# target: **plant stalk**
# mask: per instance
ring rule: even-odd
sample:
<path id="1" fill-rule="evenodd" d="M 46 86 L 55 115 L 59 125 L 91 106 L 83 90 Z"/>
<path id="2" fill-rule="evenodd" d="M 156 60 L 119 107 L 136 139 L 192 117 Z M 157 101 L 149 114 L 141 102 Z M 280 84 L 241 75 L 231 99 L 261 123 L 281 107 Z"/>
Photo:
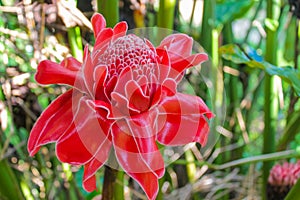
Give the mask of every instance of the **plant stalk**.
<path id="1" fill-rule="evenodd" d="M 102 188 L 102 196 L 103 200 L 113 200 L 111 199 L 118 200 L 123 200 L 124 198 L 124 184 L 123 186 L 124 180 L 124 172 L 120 171 L 117 170 L 118 165 L 119 166 L 113 150 L 111 150 L 108 163 L 111 166 L 105 165 L 104 180 Z"/>
<path id="2" fill-rule="evenodd" d="M 300 157 L 300 153 L 295 150 L 285 150 L 287 151 L 283 151 L 272 153 L 244 158 L 239 159 L 225 163 L 220 165 L 214 164 L 212 164 L 206 161 L 193 161 L 194 164 L 198 166 L 206 166 L 210 169 L 217 170 L 222 170 L 247 164 L 257 163 L 258 162 L 273 161 L 285 159 L 294 158 L 298 158 Z M 189 161 L 185 160 L 178 160 L 173 163 L 173 164 L 182 165 L 186 165 L 190 163 Z"/>
<path id="3" fill-rule="evenodd" d="M 77 26 L 75 27 L 68 28 L 68 38 L 71 50 L 72 55 L 77 59 L 77 60 L 82 61 L 83 57 L 83 49 L 81 35 L 80 31 L 80 27 Z"/>
<path id="4" fill-rule="evenodd" d="M 278 109 L 278 92 L 276 86 L 276 77 L 266 74 L 265 81 L 265 87 L 264 118 L 264 124 L 265 124 L 263 136 L 263 154 L 275 152 L 275 139 L 277 127 Z M 277 65 L 277 29 L 279 24 L 278 20 L 280 13 L 280 0 L 267 0 L 267 19 L 269 20 L 270 24 L 266 26 L 267 32 L 266 50 L 266 54 L 265 59 L 272 64 Z M 264 200 L 267 198 L 266 195 L 268 178 L 270 170 L 274 162 L 263 162 L 263 179 L 262 192 L 263 192 L 262 196 Z"/>
<path id="5" fill-rule="evenodd" d="M 176 0 L 160 0 L 159 3 L 158 19 L 157 23 L 158 27 L 170 29 L 173 29 L 174 23 L 174 14 L 175 12 Z"/>
<path id="6" fill-rule="evenodd" d="M 97 0 L 97 8 L 99 13 L 100 13 L 105 17 L 106 21 L 107 27 L 112 27 L 116 25 L 119 21 L 119 1 L 117 0 Z"/>
<path id="7" fill-rule="evenodd" d="M 114 199 L 115 188 L 115 184 L 117 176 L 117 170 L 110 167 L 106 165 L 105 166 L 104 181 L 103 186 L 102 199 L 105 200 L 110 200 Z"/>

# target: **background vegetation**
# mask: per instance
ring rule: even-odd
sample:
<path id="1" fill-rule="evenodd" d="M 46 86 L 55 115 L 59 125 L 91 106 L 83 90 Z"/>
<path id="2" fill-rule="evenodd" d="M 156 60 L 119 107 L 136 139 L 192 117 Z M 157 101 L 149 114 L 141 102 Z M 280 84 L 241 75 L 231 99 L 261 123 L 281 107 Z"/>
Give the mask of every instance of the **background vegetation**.
<path id="1" fill-rule="evenodd" d="M 185 152 L 179 159 L 168 166 L 165 175 L 160 182 L 161 187 L 158 199 L 267 199 L 267 181 L 271 167 L 276 163 L 285 161 L 296 162 L 300 155 L 300 72 L 298 68 L 300 62 L 299 49 L 300 28 L 299 27 L 300 1 L 296 0 L 148 0 L 110 0 L 86 1 L 44 0 L 34 1 L 0 0 L 0 164 L 0 199 L 99 199 L 101 194 L 104 172 L 98 171 L 99 190 L 88 194 L 82 189 L 81 182 L 84 169 L 60 163 L 55 156 L 55 146 L 50 144 L 46 146 L 34 157 L 29 157 L 26 147 L 29 132 L 36 119 L 52 100 L 67 90 L 66 86 L 55 85 L 41 86 L 36 83 L 33 77 L 38 63 L 45 58 L 58 62 L 70 55 L 82 60 L 82 47 L 87 44 L 93 44 L 94 40 L 88 20 L 96 10 L 103 13 L 108 21 L 108 25 L 112 26 L 121 20 L 126 20 L 130 28 L 159 26 L 188 34 L 201 44 L 210 56 L 210 61 L 202 68 L 209 68 L 208 72 L 196 68 L 188 72 L 186 79 L 193 87 L 196 93 L 205 99 L 216 115 L 211 125 L 211 141 L 205 148 L 195 145 Z M 126 175 L 122 183 L 125 199 L 145 199 L 144 193 Z M 290 193 L 289 199 L 300 198 L 296 191 L 300 189 L 299 180 Z M 203 74 L 207 80 L 207 86 L 203 84 Z M 122 199 L 123 195 L 116 194 L 116 199 Z"/>

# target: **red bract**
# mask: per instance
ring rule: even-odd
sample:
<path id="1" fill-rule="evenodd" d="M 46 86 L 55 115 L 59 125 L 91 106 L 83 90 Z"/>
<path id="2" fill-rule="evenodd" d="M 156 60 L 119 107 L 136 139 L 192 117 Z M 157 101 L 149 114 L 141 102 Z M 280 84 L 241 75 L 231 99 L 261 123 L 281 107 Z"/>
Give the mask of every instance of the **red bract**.
<path id="1" fill-rule="evenodd" d="M 271 170 L 270 173 L 268 180 L 269 184 L 275 186 L 289 186 L 291 187 L 296 184 L 297 181 L 300 177 L 300 161 L 296 162 L 298 163 L 292 163 L 284 162 L 282 165 L 278 164 L 274 165 Z"/>
<path id="2" fill-rule="evenodd" d="M 132 34 L 126 35 L 128 25 L 124 22 L 119 23 L 113 28 L 105 28 L 106 22 L 102 15 L 96 13 L 92 19 L 96 40 L 94 49 L 91 53 L 85 48 L 83 64 L 73 58 L 68 58 L 59 64 L 46 60 L 39 64 L 35 78 L 40 84 L 67 84 L 74 87 L 58 97 L 42 114 L 31 131 L 28 143 L 28 150 L 32 156 L 39 150 L 40 146 L 50 142 L 56 142 L 56 154 L 60 161 L 76 165 L 84 165 L 83 187 L 88 191 L 96 190 L 95 172 L 107 161 L 110 150 L 113 148 L 118 162 L 126 173 L 138 182 L 145 192 L 149 199 L 154 199 L 158 191 L 158 179 L 164 175 L 164 162 L 156 142 L 166 145 L 175 146 L 195 142 L 205 145 L 209 130 L 208 121 L 213 115 L 202 100 L 198 97 L 179 93 L 175 90 L 186 69 L 201 63 L 208 59 L 206 54 L 191 54 L 193 39 L 184 34 L 174 34 L 165 38 L 158 47 L 154 47 L 150 41 L 138 37 Z"/>

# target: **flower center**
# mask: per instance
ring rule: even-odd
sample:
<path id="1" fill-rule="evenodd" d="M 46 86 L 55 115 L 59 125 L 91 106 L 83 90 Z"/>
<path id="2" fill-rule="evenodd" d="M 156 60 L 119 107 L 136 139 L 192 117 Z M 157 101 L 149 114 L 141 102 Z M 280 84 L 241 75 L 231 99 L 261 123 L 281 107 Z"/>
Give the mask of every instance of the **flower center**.
<path id="1" fill-rule="evenodd" d="M 154 70 L 153 66 L 156 62 L 156 55 L 145 43 L 142 39 L 134 35 L 127 35 L 117 39 L 117 40 L 112 43 L 100 57 L 100 63 L 106 65 L 108 68 L 108 80 L 114 76 L 118 76 L 124 68 L 130 67 L 132 69 L 134 78 L 136 81 L 141 76 L 145 75 L 147 78 L 151 73 L 152 75 Z"/>

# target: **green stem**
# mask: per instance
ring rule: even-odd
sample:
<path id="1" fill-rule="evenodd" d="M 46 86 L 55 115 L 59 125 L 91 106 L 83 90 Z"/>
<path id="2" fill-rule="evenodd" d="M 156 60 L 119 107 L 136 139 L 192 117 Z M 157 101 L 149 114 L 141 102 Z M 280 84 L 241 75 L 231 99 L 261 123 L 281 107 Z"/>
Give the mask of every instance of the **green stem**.
<path id="1" fill-rule="evenodd" d="M 163 194 L 161 190 L 162 188 L 162 186 L 165 180 L 164 179 L 166 178 L 162 177 L 163 178 L 159 179 L 159 189 L 158 196 L 157 194 L 156 200 L 163 200 Z"/>
<path id="2" fill-rule="evenodd" d="M 115 191 L 115 183 L 117 176 L 117 170 L 112 168 L 108 166 L 105 166 L 104 180 L 103 187 L 102 196 L 103 200 L 110 200 L 114 199 L 114 196 L 118 196 L 119 195 L 114 195 Z"/>
<path id="3" fill-rule="evenodd" d="M 260 11 L 263 4 L 263 0 L 260 0 L 258 5 L 253 16 L 251 20 L 252 22 L 256 19 L 258 14 L 259 14 L 259 10 Z M 247 43 L 248 38 L 252 29 L 252 25 L 248 30 L 245 37 L 243 41 L 243 43 Z"/>
<path id="4" fill-rule="evenodd" d="M 124 184 L 123 186 L 124 180 L 124 174 L 122 171 L 118 171 L 118 170 L 107 165 L 105 167 L 104 178 L 104 182 L 102 188 L 102 196 L 103 200 L 112 200 L 110 199 L 119 200 L 123 200 L 124 198 Z M 116 160 L 115 154 L 113 150 L 111 150 L 109 158 L 109 163 L 113 166 L 118 166 L 117 159 Z"/>
<path id="5" fill-rule="evenodd" d="M 300 157 L 300 153 L 294 150 L 285 150 L 287 151 L 283 151 L 272 153 L 261 155 L 244 158 L 232 161 L 219 165 L 212 164 L 205 161 L 194 161 L 194 163 L 198 166 L 204 166 L 204 165 L 214 170 L 223 170 L 229 168 L 247 164 L 260 162 L 273 161 L 285 159 L 294 158 L 298 158 Z M 178 160 L 173 163 L 174 164 L 178 164 L 185 165 L 190 163 L 186 160 Z"/>
<path id="6" fill-rule="evenodd" d="M 215 14 L 216 0 L 204 0 L 202 32 L 201 33 L 200 43 L 207 52 L 211 57 L 211 62 L 204 63 L 203 67 L 210 69 L 209 77 L 211 81 L 212 85 L 208 90 L 211 97 L 211 102 L 208 102 L 209 106 L 211 107 L 216 117 L 212 121 L 211 127 L 211 131 L 215 133 L 218 125 L 222 124 L 222 116 L 225 114 L 222 108 L 223 104 L 223 74 L 222 69 L 219 65 L 219 51 L 218 53 L 219 45 L 219 31 L 215 24 L 216 18 Z"/>
<path id="7" fill-rule="evenodd" d="M 185 150 L 185 157 L 188 163 L 186 166 L 187 170 L 187 175 L 190 183 L 194 183 L 196 179 L 195 180 L 195 176 L 197 169 L 196 171 L 195 159 L 193 154 L 191 150 L 187 150 L 186 152 Z"/>
<path id="8" fill-rule="evenodd" d="M 236 111 L 239 107 L 240 98 L 239 97 L 237 88 L 239 85 L 239 77 L 237 76 L 231 75 L 227 78 L 229 78 L 229 93 L 228 98 L 230 99 L 226 102 L 229 102 L 228 115 L 230 117 L 233 119 L 235 118 L 236 120 L 234 121 L 237 121 L 236 117 Z M 223 33 L 224 40 L 224 44 L 230 44 L 234 43 L 234 38 L 232 28 L 232 22 L 227 22 L 229 23 L 224 24 Z M 242 147 L 230 152 L 226 153 L 225 156 L 222 156 L 222 161 L 226 160 L 227 154 L 230 153 L 230 160 L 234 160 L 238 158 L 242 157 L 243 145 Z M 236 133 L 241 132 L 241 128 L 238 128 L 238 123 L 234 123 L 231 127 L 229 122 L 228 125 L 230 128 L 231 132 Z M 223 62 L 223 66 L 230 66 L 234 69 L 238 68 L 236 64 L 232 62 L 224 60 Z M 241 134 L 234 134 L 232 139 L 230 141 L 231 144 L 237 143 L 239 139 Z M 224 140 L 225 145 L 223 146 L 227 145 Z M 227 139 L 227 138 L 222 137 L 222 138 Z"/>
<path id="9" fill-rule="evenodd" d="M 105 17 L 107 26 L 109 27 L 113 27 L 115 25 L 119 22 L 119 1 L 117 0 L 97 0 L 97 8 L 99 13 L 100 13 Z"/>
<path id="10" fill-rule="evenodd" d="M 264 114 L 264 122 L 265 128 L 264 126 L 263 149 L 263 154 L 275 152 L 275 139 L 277 127 L 278 109 L 278 96 L 276 87 L 275 82 L 275 77 L 266 74 L 265 81 L 265 91 Z M 280 0 L 267 0 L 267 18 L 271 24 L 266 26 L 267 31 L 266 52 L 266 57 L 265 55 L 266 60 L 272 64 L 276 65 L 277 61 L 277 32 L 278 20 L 280 13 Z M 266 199 L 267 182 L 268 180 L 269 172 L 274 162 L 263 162 L 263 186 L 262 195 L 263 199 Z"/>
<path id="11" fill-rule="evenodd" d="M 197 0 L 193 0 L 193 5 L 191 15 L 189 24 L 191 28 L 193 25 L 193 20 L 195 12 L 195 11 Z"/>
<path id="12" fill-rule="evenodd" d="M 124 172 L 122 171 L 118 171 L 116 177 L 115 192 L 114 199 L 117 200 L 123 200 L 125 198 L 124 195 Z"/>
<path id="13" fill-rule="evenodd" d="M 211 55 L 212 51 L 212 41 L 214 25 L 215 17 L 215 8 L 216 0 L 204 0 L 202 27 L 201 37 L 200 39 L 200 43 L 209 54 Z"/>
<path id="14" fill-rule="evenodd" d="M 81 35 L 80 31 L 80 27 L 70 27 L 72 28 L 68 28 L 68 38 L 71 50 L 72 55 L 73 55 L 77 60 L 82 61 L 83 57 L 83 49 Z"/>
<path id="15" fill-rule="evenodd" d="M 176 0 L 160 0 L 159 4 L 158 19 L 157 23 L 158 27 L 170 29 L 173 29 L 174 21 L 174 15 L 176 3 Z"/>

